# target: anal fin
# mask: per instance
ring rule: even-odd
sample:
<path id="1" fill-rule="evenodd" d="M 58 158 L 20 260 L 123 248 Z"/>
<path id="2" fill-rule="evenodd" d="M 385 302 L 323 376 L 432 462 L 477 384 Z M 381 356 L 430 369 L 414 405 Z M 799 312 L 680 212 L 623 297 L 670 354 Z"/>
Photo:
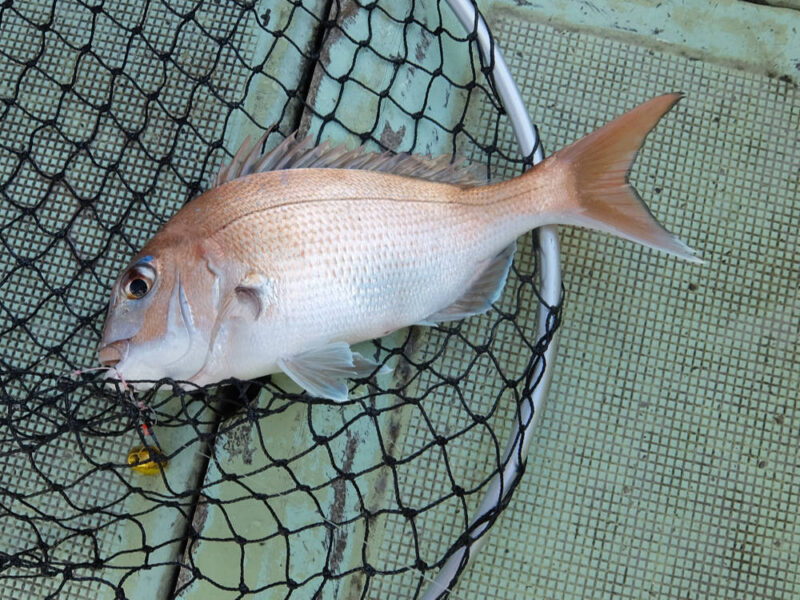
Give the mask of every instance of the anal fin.
<path id="1" fill-rule="evenodd" d="M 488 311 L 501 294 L 506 282 L 516 248 L 516 240 L 495 256 L 479 264 L 475 275 L 468 285 L 464 294 L 450 305 L 426 318 L 418 324 L 428 325 L 440 322 L 458 320 Z"/>

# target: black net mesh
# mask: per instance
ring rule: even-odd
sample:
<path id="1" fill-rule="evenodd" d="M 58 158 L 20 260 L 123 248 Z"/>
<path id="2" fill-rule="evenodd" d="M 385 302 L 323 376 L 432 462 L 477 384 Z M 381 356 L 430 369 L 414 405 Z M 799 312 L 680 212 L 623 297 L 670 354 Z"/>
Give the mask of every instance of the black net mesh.
<path id="1" fill-rule="evenodd" d="M 122 266 L 178 207 L 201 191 L 246 135 L 277 124 L 268 146 L 299 127 L 317 137 L 423 154 L 458 153 L 486 166 L 490 177 L 508 177 L 523 168 L 476 46 L 442 3 L 262 2 L 7 0 L 0 5 L 0 66 L 2 73 L 0 256 L 0 383 L 2 450 L 0 489 L 0 598 L 233 598 L 246 597 L 418 597 L 448 555 L 464 543 L 488 481 L 503 467 L 505 442 L 543 367 L 542 354 L 558 323 L 558 307 L 551 308 L 548 335 L 537 336 L 538 275 L 532 236 L 522 240 L 506 290 L 493 312 L 449 326 L 401 331 L 367 346 L 366 352 L 395 367 L 392 375 L 354 385 L 349 404 L 336 405 L 306 398 L 280 376 L 184 392 L 167 380 L 158 392 L 135 394 L 106 386 L 93 368 L 110 286 Z"/>

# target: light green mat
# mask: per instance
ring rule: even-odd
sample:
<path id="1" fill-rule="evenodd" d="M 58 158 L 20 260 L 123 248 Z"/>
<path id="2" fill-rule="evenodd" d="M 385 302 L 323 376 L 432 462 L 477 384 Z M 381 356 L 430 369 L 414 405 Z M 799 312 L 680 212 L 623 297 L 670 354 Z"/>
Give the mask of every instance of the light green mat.
<path id="1" fill-rule="evenodd" d="M 687 96 L 648 138 L 631 178 L 660 220 L 702 254 L 708 265 L 689 265 L 624 242 L 581 230 L 562 230 L 564 279 L 567 291 L 557 367 L 548 407 L 535 437 L 525 479 L 478 560 L 457 591 L 460 597 L 531 598 L 790 598 L 799 597 L 800 508 L 797 405 L 800 386 L 800 273 L 798 266 L 800 215 L 800 97 L 793 83 L 600 36 L 573 32 L 519 19 L 525 12 L 496 13 L 491 22 L 548 150 L 553 151 L 652 95 L 680 89 Z M 798 13 L 782 12 L 784 23 L 800 23 Z"/>

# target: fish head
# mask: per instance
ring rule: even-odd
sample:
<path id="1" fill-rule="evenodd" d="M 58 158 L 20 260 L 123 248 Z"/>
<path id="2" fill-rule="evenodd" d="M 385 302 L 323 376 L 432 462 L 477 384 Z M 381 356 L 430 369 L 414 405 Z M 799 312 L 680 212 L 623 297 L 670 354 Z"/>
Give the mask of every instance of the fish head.
<path id="1" fill-rule="evenodd" d="M 108 376 L 130 381 L 144 380 L 133 384 L 135 388 L 145 389 L 152 386 L 155 381 L 165 378 L 188 380 L 204 365 L 208 351 L 208 329 L 204 314 L 213 282 L 212 275 L 191 251 L 187 251 L 187 243 L 183 241 L 164 244 L 157 237 L 131 261 L 114 283 L 99 349 L 99 361 L 111 370 Z"/>

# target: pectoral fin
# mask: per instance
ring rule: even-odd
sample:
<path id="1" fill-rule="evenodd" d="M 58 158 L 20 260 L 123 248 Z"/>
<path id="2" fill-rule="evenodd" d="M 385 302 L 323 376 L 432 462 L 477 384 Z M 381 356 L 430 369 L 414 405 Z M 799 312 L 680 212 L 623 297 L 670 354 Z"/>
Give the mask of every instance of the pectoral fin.
<path id="1" fill-rule="evenodd" d="M 278 367 L 312 396 L 340 402 L 348 401 L 347 379 L 368 377 L 378 368 L 379 364 L 357 353 L 353 353 L 349 345 L 344 342 L 336 342 L 315 350 L 278 360 Z"/>
<path id="2" fill-rule="evenodd" d="M 207 369 L 211 368 L 215 359 L 215 354 L 223 350 L 217 345 L 217 338 L 232 322 L 247 323 L 254 322 L 265 314 L 274 302 L 275 296 L 274 281 L 259 272 L 251 271 L 232 289 L 227 292 L 218 302 L 218 312 L 209 336 L 208 349 L 203 367 L 192 376 L 191 380 L 198 380 L 203 378 Z M 219 276 L 216 269 L 209 263 L 209 270 L 216 275 L 212 294 L 219 294 Z"/>
<path id="3" fill-rule="evenodd" d="M 505 248 L 497 255 L 479 264 L 475 275 L 468 285 L 464 294 L 455 302 L 423 320 L 419 325 L 430 325 L 438 322 L 458 320 L 488 311 L 501 294 L 506 282 L 516 248 L 516 241 Z"/>
<path id="4" fill-rule="evenodd" d="M 214 328 L 212 332 L 212 341 L 219 328 L 224 322 L 234 319 L 239 319 L 255 321 L 265 313 L 274 300 L 274 285 L 271 279 L 260 273 L 250 272 L 229 292 L 222 299 Z"/>

